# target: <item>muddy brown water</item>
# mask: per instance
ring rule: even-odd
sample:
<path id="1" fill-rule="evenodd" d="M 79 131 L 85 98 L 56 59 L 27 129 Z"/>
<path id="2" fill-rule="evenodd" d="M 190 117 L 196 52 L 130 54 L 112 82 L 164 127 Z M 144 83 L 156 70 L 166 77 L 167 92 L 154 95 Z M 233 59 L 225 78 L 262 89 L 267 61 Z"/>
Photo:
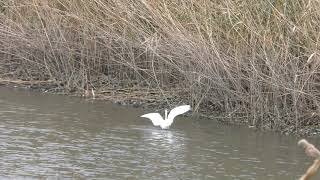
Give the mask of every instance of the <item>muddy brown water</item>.
<path id="1" fill-rule="evenodd" d="M 195 116 L 187 117 L 178 117 L 169 130 L 163 130 L 153 127 L 151 121 L 138 117 L 146 111 L 112 104 L 73 97 L 36 93 L 0 87 L 0 179 L 140 179 L 247 179 L 291 179 L 298 179 L 312 162 L 297 145 L 298 139 L 273 133 L 260 133 L 244 127 L 226 125 L 210 120 L 200 119 Z M 315 137 L 309 141 L 319 145 Z"/>

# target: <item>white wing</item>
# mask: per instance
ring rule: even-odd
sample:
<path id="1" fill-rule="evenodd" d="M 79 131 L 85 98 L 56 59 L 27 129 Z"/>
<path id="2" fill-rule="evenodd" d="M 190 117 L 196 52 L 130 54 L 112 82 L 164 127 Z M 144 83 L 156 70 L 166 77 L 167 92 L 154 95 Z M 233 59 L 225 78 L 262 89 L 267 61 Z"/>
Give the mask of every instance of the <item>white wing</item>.
<path id="1" fill-rule="evenodd" d="M 160 114 L 158 113 L 147 113 L 149 114 L 145 114 L 139 117 L 149 118 L 152 122 L 154 126 L 159 126 L 164 120 Z"/>
<path id="2" fill-rule="evenodd" d="M 179 106 L 172 109 L 169 114 L 168 116 L 168 120 L 174 121 L 172 120 L 177 116 L 182 114 L 190 110 L 191 109 L 190 105 L 182 105 L 184 106 Z"/>

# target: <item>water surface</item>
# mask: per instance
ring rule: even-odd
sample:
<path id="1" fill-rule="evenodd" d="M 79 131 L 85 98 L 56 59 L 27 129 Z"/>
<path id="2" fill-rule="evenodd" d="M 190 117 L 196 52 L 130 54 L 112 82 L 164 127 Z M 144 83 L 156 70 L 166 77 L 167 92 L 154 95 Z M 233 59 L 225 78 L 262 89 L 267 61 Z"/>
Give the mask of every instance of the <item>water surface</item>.
<path id="1" fill-rule="evenodd" d="M 168 131 L 153 127 L 150 121 L 139 117 L 144 111 L 140 109 L 129 108 L 108 103 L 72 97 L 34 93 L 14 89 L 0 88 L 0 178 L 23 179 L 58 179 L 160 179 L 246 179 L 278 179 L 287 180 L 298 179 L 312 162 L 310 158 L 306 157 L 302 149 L 296 145 L 298 139 L 273 133 L 259 133 L 247 128 L 235 126 L 229 126 L 212 121 L 195 117 L 178 117 L 172 127 Z M 316 139 L 310 140 L 320 147 Z"/>

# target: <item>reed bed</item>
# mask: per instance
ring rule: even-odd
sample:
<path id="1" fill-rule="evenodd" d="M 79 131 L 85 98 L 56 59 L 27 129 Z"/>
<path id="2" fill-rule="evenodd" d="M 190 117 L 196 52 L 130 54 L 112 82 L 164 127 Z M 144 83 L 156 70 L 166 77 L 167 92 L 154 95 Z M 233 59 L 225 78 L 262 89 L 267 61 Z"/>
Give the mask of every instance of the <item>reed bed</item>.
<path id="1" fill-rule="evenodd" d="M 255 1 L 175 0 L 94 0 L 90 1 L 80 0 L 4 0 L 0 2 L 0 42 L 1 76 L 26 80 L 52 80 L 67 91 L 77 91 L 93 87 L 139 87 L 156 89 L 160 92 L 164 90 L 177 89 L 183 90 L 184 100 L 192 105 L 195 111 L 218 112 L 230 122 L 240 121 L 262 129 L 272 129 L 287 132 L 298 132 L 306 126 L 318 126 L 320 111 L 320 99 L 319 68 L 320 64 L 319 47 L 320 2 L 315 0 L 301 1 Z"/>

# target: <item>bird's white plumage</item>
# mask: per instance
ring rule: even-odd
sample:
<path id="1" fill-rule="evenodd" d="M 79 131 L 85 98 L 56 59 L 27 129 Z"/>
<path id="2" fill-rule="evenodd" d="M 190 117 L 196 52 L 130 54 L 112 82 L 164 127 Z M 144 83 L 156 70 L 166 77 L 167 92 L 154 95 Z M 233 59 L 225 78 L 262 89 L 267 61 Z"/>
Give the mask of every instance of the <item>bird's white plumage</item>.
<path id="1" fill-rule="evenodd" d="M 190 105 L 182 105 L 184 106 L 179 106 L 171 110 L 168 116 L 167 116 L 165 112 L 165 116 L 164 118 L 158 113 L 150 113 L 142 115 L 141 117 L 149 118 L 152 122 L 154 126 L 159 126 L 163 129 L 165 129 L 169 128 L 171 124 L 172 124 L 175 117 L 184 113 L 190 110 L 191 109 Z"/>
<path id="2" fill-rule="evenodd" d="M 140 117 L 142 117 L 149 118 L 152 122 L 154 126 L 159 126 L 161 124 L 161 120 L 163 120 L 162 116 L 158 113 L 147 113 L 149 114 L 145 114 Z"/>
<path id="3" fill-rule="evenodd" d="M 172 109 L 168 115 L 167 119 L 170 120 L 174 121 L 172 120 L 177 116 L 185 113 L 191 109 L 190 105 L 182 105 L 184 106 L 179 106 Z"/>

